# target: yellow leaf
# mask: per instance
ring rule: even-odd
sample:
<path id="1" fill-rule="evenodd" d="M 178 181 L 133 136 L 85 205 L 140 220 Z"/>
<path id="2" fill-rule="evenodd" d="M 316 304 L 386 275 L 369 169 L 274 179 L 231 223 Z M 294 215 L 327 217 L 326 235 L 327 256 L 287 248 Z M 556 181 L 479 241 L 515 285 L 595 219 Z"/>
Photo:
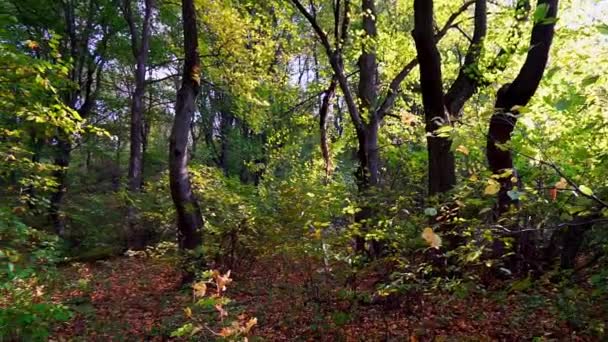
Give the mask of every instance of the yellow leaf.
<path id="1" fill-rule="evenodd" d="M 36 42 L 31 40 L 27 40 L 25 43 L 26 46 L 31 49 L 35 49 L 39 47 L 39 44 Z"/>
<path id="2" fill-rule="evenodd" d="M 213 272 L 213 276 L 217 286 L 218 292 L 222 293 L 220 292 L 226 291 L 226 285 L 230 283 L 232 280 L 230 276 L 231 271 L 229 270 L 226 274 L 222 275 L 220 275 L 219 271 L 215 271 Z"/>
<path id="3" fill-rule="evenodd" d="M 555 183 L 555 188 L 559 190 L 563 190 L 568 188 L 568 183 L 566 179 L 562 177 L 559 181 Z"/>
<path id="4" fill-rule="evenodd" d="M 194 283 L 192 287 L 193 287 L 194 296 L 197 297 L 201 297 L 205 296 L 207 288 L 206 284 L 205 283 L 201 281 L 201 282 Z"/>
<path id="5" fill-rule="evenodd" d="M 493 195 L 497 194 L 500 190 L 500 183 L 494 180 L 490 179 L 489 181 L 488 179 L 488 184 L 484 190 L 484 194 L 487 195 Z"/>
<path id="6" fill-rule="evenodd" d="M 430 246 L 430 247 L 437 248 L 437 249 L 441 246 L 442 242 L 440 237 L 435 233 L 434 232 L 432 228 L 428 227 L 423 230 L 422 237 Z"/>
<path id="7" fill-rule="evenodd" d="M 257 323 L 257 318 L 251 318 L 246 322 L 244 326 L 241 330 L 243 334 L 247 335 L 249 333 L 253 326 L 255 326 Z"/>
<path id="8" fill-rule="evenodd" d="M 469 151 L 468 148 L 463 145 L 459 145 L 456 149 L 457 152 L 460 152 L 465 155 L 469 155 Z"/>
<path id="9" fill-rule="evenodd" d="M 190 307 L 186 307 L 184 310 L 184 313 L 187 318 L 192 318 L 192 311 Z"/>
<path id="10" fill-rule="evenodd" d="M 411 125 L 415 123 L 417 119 L 417 117 L 411 113 L 407 112 L 403 112 L 401 116 L 401 120 L 403 124 L 407 125 Z"/>

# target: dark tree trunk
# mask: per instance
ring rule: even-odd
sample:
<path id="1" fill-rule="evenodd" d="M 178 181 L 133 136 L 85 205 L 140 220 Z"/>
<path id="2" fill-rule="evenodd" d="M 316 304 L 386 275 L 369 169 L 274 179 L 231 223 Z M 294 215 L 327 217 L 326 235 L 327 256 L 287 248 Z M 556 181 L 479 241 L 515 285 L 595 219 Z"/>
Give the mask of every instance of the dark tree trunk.
<path id="1" fill-rule="evenodd" d="M 180 248 L 190 250 L 199 247 L 202 242 L 201 231 L 204 223 L 198 202 L 193 193 L 187 166 L 188 162 L 188 148 L 189 128 L 195 109 L 196 98 L 200 90 L 200 65 L 198 51 L 196 11 L 193 0 L 182 0 L 182 8 L 185 58 L 181 86 L 177 93 L 176 110 L 170 141 L 169 162 L 171 195 L 176 208 L 178 228 L 178 240 Z"/>
<path id="2" fill-rule="evenodd" d="M 430 195 L 449 191 L 456 183 L 454 158 L 451 148 L 450 138 L 438 136 L 435 131 L 444 125 L 450 125 L 451 123 L 443 101 L 442 77 L 440 56 L 436 46 L 433 21 L 433 0 L 415 0 L 414 7 L 415 28 L 412 34 L 415 42 L 420 68 L 420 78 L 425 116 L 429 159 L 428 164 L 428 187 Z"/>
<path id="3" fill-rule="evenodd" d="M 455 118 L 460 117 L 463 108 L 465 104 L 473 95 L 483 81 L 483 75 L 481 75 L 478 65 L 483 46 L 483 42 L 487 32 L 487 7 L 486 0 L 476 0 L 475 4 L 474 25 L 474 30 L 470 45 L 465 56 L 464 63 L 460 69 L 457 77 L 445 95 L 444 100 L 447 109 L 450 115 Z"/>
<path id="4" fill-rule="evenodd" d="M 229 175 L 230 167 L 229 168 L 231 142 L 230 141 L 230 134 L 233 128 L 234 118 L 226 107 L 225 109 L 225 104 L 221 104 L 222 108 L 220 112 L 220 142 L 221 146 L 220 151 L 220 166 L 224 172 L 225 175 Z"/>
<path id="5" fill-rule="evenodd" d="M 452 189 L 456 183 L 455 160 L 451 147 L 451 138 L 438 135 L 436 131 L 443 126 L 452 124 L 452 119 L 458 117 L 465 103 L 476 91 L 481 79 L 477 66 L 482 47 L 482 43 L 486 33 L 486 0 L 475 0 L 475 25 L 474 34 L 463 64 L 456 79 L 444 97 L 440 55 L 436 45 L 438 36 L 434 33 L 433 16 L 433 2 L 429 0 L 416 0 L 414 4 L 415 18 L 415 27 L 413 33 L 420 66 L 420 78 L 425 116 L 427 136 L 428 164 L 428 187 L 430 195 L 446 192 Z"/>
<path id="6" fill-rule="evenodd" d="M 584 240 L 584 234 L 593 227 L 592 220 L 598 217 L 575 217 L 571 224 L 567 229 L 563 236 L 561 258 L 560 265 L 562 269 L 573 269 L 575 266 L 577 257 Z"/>
<path id="7" fill-rule="evenodd" d="M 74 7 L 78 4 L 74 2 L 63 2 L 63 13 L 65 22 L 66 36 L 62 44 L 67 54 L 75 61 L 75 65 L 69 71 L 70 80 L 80 87 L 75 90 L 70 90 L 64 94 L 63 101 L 79 113 L 80 117 L 86 119 L 94 108 L 96 96 L 100 88 L 101 76 L 104 66 L 107 43 L 111 36 L 106 22 L 102 20 L 100 24 L 103 29 L 103 34 L 100 38 L 97 51 L 89 51 L 89 42 L 92 37 L 92 30 L 98 10 L 96 1 L 89 1 L 85 18 L 76 18 L 77 11 Z M 69 136 L 64 132 L 58 131 L 56 137 L 54 164 L 58 169 L 54 173 L 58 185 L 56 191 L 51 195 L 50 202 L 49 218 L 56 232 L 60 235 L 64 234 L 64 224 L 60 209 L 65 194 L 67 190 L 67 171 L 71 157 L 72 144 Z M 81 33 L 77 29 L 78 22 L 82 22 Z M 81 107 L 77 108 L 77 103 L 82 101 Z"/>
<path id="8" fill-rule="evenodd" d="M 65 194 L 67 190 L 67 169 L 70 163 L 71 145 L 68 139 L 58 139 L 55 148 L 54 166 L 58 168 L 53 172 L 53 176 L 58 184 L 57 188 L 51 196 L 50 203 L 49 217 L 53 226 L 55 233 L 59 236 L 64 236 L 65 232 L 65 228 L 63 219 L 60 208 Z"/>
<path id="9" fill-rule="evenodd" d="M 556 18 L 558 6 L 558 0 L 539 0 L 537 6 L 548 6 L 547 16 L 534 24 L 531 36 L 530 47 L 525 62 L 513 83 L 503 85 L 497 95 L 494 113 L 490 120 L 486 153 L 490 170 L 495 174 L 505 173 L 509 176 L 500 178 L 501 188 L 498 196 L 497 211 L 498 215 L 507 211 L 515 201 L 508 196 L 508 192 L 513 186 L 512 176 L 517 176 L 513 166 L 512 154 L 509 148 L 503 145 L 509 142 L 519 114 L 517 107 L 527 105 L 538 87 L 542 78 L 548 59 L 550 48 L 554 34 L 554 23 Z"/>

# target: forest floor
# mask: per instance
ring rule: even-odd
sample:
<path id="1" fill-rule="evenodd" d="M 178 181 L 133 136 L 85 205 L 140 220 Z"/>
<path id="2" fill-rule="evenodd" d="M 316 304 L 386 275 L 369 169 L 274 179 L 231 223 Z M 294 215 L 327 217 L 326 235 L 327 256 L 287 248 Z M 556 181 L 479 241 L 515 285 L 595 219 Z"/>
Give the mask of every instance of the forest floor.
<path id="1" fill-rule="evenodd" d="M 568 325 L 558 320 L 538 294 L 525 294 L 505 291 L 482 295 L 476 292 L 457 296 L 449 293 L 418 292 L 414 295 L 391 297 L 383 301 L 360 301 L 344 294 L 350 293 L 334 279 L 320 272 L 312 260 L 299 261 L 283 257 L 275 257 L 267 260 L 259 260 L 253 265 L 233 270 L 233 281 L 227 295 L 239 305 L 242 312 L 259 320 L 249 340 L 282 341 L 305 340 L 316 341 L 472 341 L 561 340 L 579 341 L 592 339 L 575 333 Z M 192 302 L 191 291 L 181 288 L 176 267 L 166 262 L 146 257 L 122 257 L 104 261 L 74 264 L 61 269 L 64 281 L 54 298 L 69 305 L 76 313 L 70 321 L 55 329 L 53 341 L 166 341 L 174 329 L 187 321 L 183 309 Z M 370 280 L 359 284 L 357 291 L 363 294 L 373 283 L 374 275 L 367 274 L 364 279 Z M 209 337 L 197 340 L 214 340 Z"/>

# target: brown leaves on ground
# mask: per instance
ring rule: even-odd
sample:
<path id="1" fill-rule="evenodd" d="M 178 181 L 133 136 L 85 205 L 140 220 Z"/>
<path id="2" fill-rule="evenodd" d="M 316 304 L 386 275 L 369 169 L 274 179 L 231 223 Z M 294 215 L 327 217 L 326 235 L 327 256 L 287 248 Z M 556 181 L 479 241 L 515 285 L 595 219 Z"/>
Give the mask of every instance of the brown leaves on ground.
<path id="1" fill-rule="evenodd" d="M 123 258 L 102 262 L 73 266 L 63 272 L 72 278 L 72 283 L 86 283 L 79 288 L 65 290 L 56 298 L 69 303 L 75 300 L 82 303 L 75 305 L 76 317 L 58 329 L 56 339 L 72 340 L 76 336 L 85 340 L 106 341 L 118 338 L 138 340 L 147 337 L 162 339 L 155 331 L 162 331 L 163 320 L 182 313 L 183 303 L 187 303 L 189 298 L 179 291 L 181 276 L 174 267 L 165 263 L 145 258 Z"/>
<path id="2" fill-rule="evenodd" d="M 507 340 L 529 340 L 534 337 L 554 339 L 584 340 L 545 307 L 528 310 L 521 298 L 509 293 L 498 299 L 488 295 L 468 295 L 460 299 L 449 293 L 438 293 L 430 290 L 401 296 L 389 296 L 377 301 L 361 300 L 364 295 L 372 295 L 375 284 L 365 280 L 383 278 L 375 274 L 359 274 L 357 279 L 347 279 L 323 272 L 322 263 L 311 260 L 296 260 L 283 257 L 273 257 L 257 261 L 253 267 L 236 271 L 234 281 L 229 274 L 213 274 L 222 291 L 227 283 L 232 282 L 227 294 L 245 310 L 238 321 L 221 331 L 220 335 L 230 336 L 236 331 L 249 331 L 255 325 L 254 335 L 269 341 L 291 341 L 295 339 L 317 341 L 372 341 L 383 340 L 406 341 L 431 341 L 471 340 L 482 341 Z M 65 302 L 75 298 L 88 296 L 93 313 L 80 313 L 67 324 L 56 330 L 55 340 L 107 341 L 112 340 L 170 340 L 168 336 L 172 328 L 165 326 L 168 322 L 179 325 L 189 318 L 185 310 L 192 301 L 192 294 L 179 289 L 180 277 L 174 266 L 147 258 L 122 258 L 101 263 L 78 265 L 65 270 L 77 282 L 89 283 L 89 289 L 65 289 L 56 299 Z M 201 287 L 193 290 L 203 293 L 209 289 Z M 356 289 L 347 284 L 358 284 Z M 335 264 L 334 271 L 340 266 Z"/>

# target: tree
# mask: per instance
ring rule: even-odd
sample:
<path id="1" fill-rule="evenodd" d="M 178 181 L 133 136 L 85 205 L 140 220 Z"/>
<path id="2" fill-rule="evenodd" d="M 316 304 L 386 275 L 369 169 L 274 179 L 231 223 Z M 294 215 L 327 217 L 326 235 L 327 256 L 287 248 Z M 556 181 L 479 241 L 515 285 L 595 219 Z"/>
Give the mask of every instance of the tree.
<path id="1" fill-rule="evenodd" d="M 184 62 L 181 86 L 177 93 L 175 115 L 170 137 L 169 158 L 170 185 L 172 198 L 176 208 L 178 229 L 178 240 L 180 248 L 190 250 L 200 247 L 202 241 L 201 231 L 204 224 L 199 204 L 193 193 L 188 170 L 188 143 L 190 131 L 190 124 L 194 115 L 196 99 L 200 91 L 200 62 L 198 48 L 197 19 L 195 6 L 192 0 L 182 0 L 182 11 L 184 46 Z"/>
<path id="2" fill-rule="evenodd" d="M 37 39 L 44 39 L 49 36 L 59 35 L 58 49 L 62 56 L 71 63 L 68 79 L 73 86 L 61 88 L 63 102 L 74 110 L 84 119 L 88 119 L 95 110 L 97 96 L 101 87 L 101 77 L 107 61 L 107 46 L 115 31 L 112 20 L 115 15 L 114 8 L 104 0 L 75 1 L 71 0 L 59 2 L 53 1 L 17 1 L 11 0 L 10 3 L 20 24 L 17 28 L 25 35 Z M 54 177 L 57 183 L 56 191 L 50 196 L 48 217 L 57 233 L 63 235 L 65 227 L 61 207 L 68 185 L 67 173 L 76 136 L 58 130 L 52 139 L 48 140 L 54 151 L 53 157 L 55 166 Z M 55 58 L 47 53 L 37 57 L 53 62 Z"/>
<path id="3" fill-rule="evenodd" d="M 135 89 L 132 97 L 131 112 L 130 135 L 130 153 L 128 175 L 128 188 L 130 192 L 135 193 L 140 192 L 143 182 L 143 163 L 144 141 L 145 136 L 144 127 L 144 97 L 146 89 L 146 73 L 147 69 L 146 65 L 148 60 L 150 46 L 152 13 L 154 5 L 152 0 L 145 0 L 144 5 L 144 16 L 140 33 L 138 31 L 133 12 L 133 5 L 131 0 L 124 0 L 121 4 L 122 12 L 128 27 L 131 40 L 131 48 L 133 56 L 136 62 L 135 77 Z M 132 235 L 134 228 L 134 208 L 129 207 L 129 221 L 130 231 L 127 235 Z M 135 245 L 140 242 L 134 241 Z M 127 236 L 127 240 L 131 237 Z"/>
<path id="4" fill-rule="evenodd" d="M 482 47 L 483 40 L 486 34 L 486 0 L 475 0 L 475 27 L 473 36 L 463 64 L 456 79 L 448 91 L 444 96 L 440 56 L 437 46 L 434 32 L 433 5 L 433 0 L 415 0 L 414 5 L 415 28 L 412 34 L 415 41 L 420 67 L 420 80 L 426 124 L 428 159 L 428 189 L 430 195 L 449 191 L 456 183 L 455 161 L 450 138 L 437 132 L 442 127 L 450 127 L 454 119 L 458 118 L 466 101 L 473 95 L 480 83 L 480 78 L 478 65 Z"/>
<path id="5" fill-rule="evenodd" d="M 359 191 L 362 195 L 380 185 L 380 158 L 378 141 L 379 135 L 379 129 L 385 117 L 390 113 L 401 90 L 401 84 L 418 64 L 418 59 L 414 58 L 404 65 L 389 83 L 388 91 L 382 98 L 379 91 L 380 81 L 378 77 L 379 71 L 376 50 L 378 32 L 376 20 L 378 16 L 374 0 L 362 0 L 361 6 L 362 20 L 361 50 L 357 60 L 359 78 L 355 88 L 357 89 L 356 98 L 351 89 L 351 85 L 345 70 L 344 49 L 349 38 L 351 2 L 349 0 L 332 2 L 334 14 L 333 31 L 333 45 L 330 40 L 330 36 L 324 31 L 317 19 L 317 11 L 314 1 L 310 3 L 310 12 L 299 0 L 290 0 L 297 9 L 307 20 L 312 27 L 326 54 L 334 77 L 336 78 L 355 129 L 357 141 L 357 157 L 359 165 L 355 175 Z M 436 34 L 435 39 L 440 40 L 447 32 L 455 20 L 473 1 L 469 1 L 450 17 L 446 23 Z M 355 215 L 358 222 L 364 221 L 372 215 L 369 205 L 363 205 L 362 210 Z M 364 241 L 362 238 L 357 238 L 357 249 L 362 250 Z"/>
<path id="6" fill-rule="evenodd" d="M 529 49 L 524 63 L 514 81 L 503 85 L 498 92 L 494 108 L 494 113 L 491 118 L 487 138 L 487 149 L 486 153 L 490 170 L 499 177 L 500 189 L 498 193 L 497 214 L 505 213 L 511 204 L 516 203 L 516 197 L 509 194 L 514 184 L 519 182 L 516 170 L 514 170 L 512 153 L 509 143 L 522 107 L 526 106 L 538 88 L 546 67 L 554 34 L 554 29 L 558 7 L 558 0 L 539 0 L 535 14 Z"/>

